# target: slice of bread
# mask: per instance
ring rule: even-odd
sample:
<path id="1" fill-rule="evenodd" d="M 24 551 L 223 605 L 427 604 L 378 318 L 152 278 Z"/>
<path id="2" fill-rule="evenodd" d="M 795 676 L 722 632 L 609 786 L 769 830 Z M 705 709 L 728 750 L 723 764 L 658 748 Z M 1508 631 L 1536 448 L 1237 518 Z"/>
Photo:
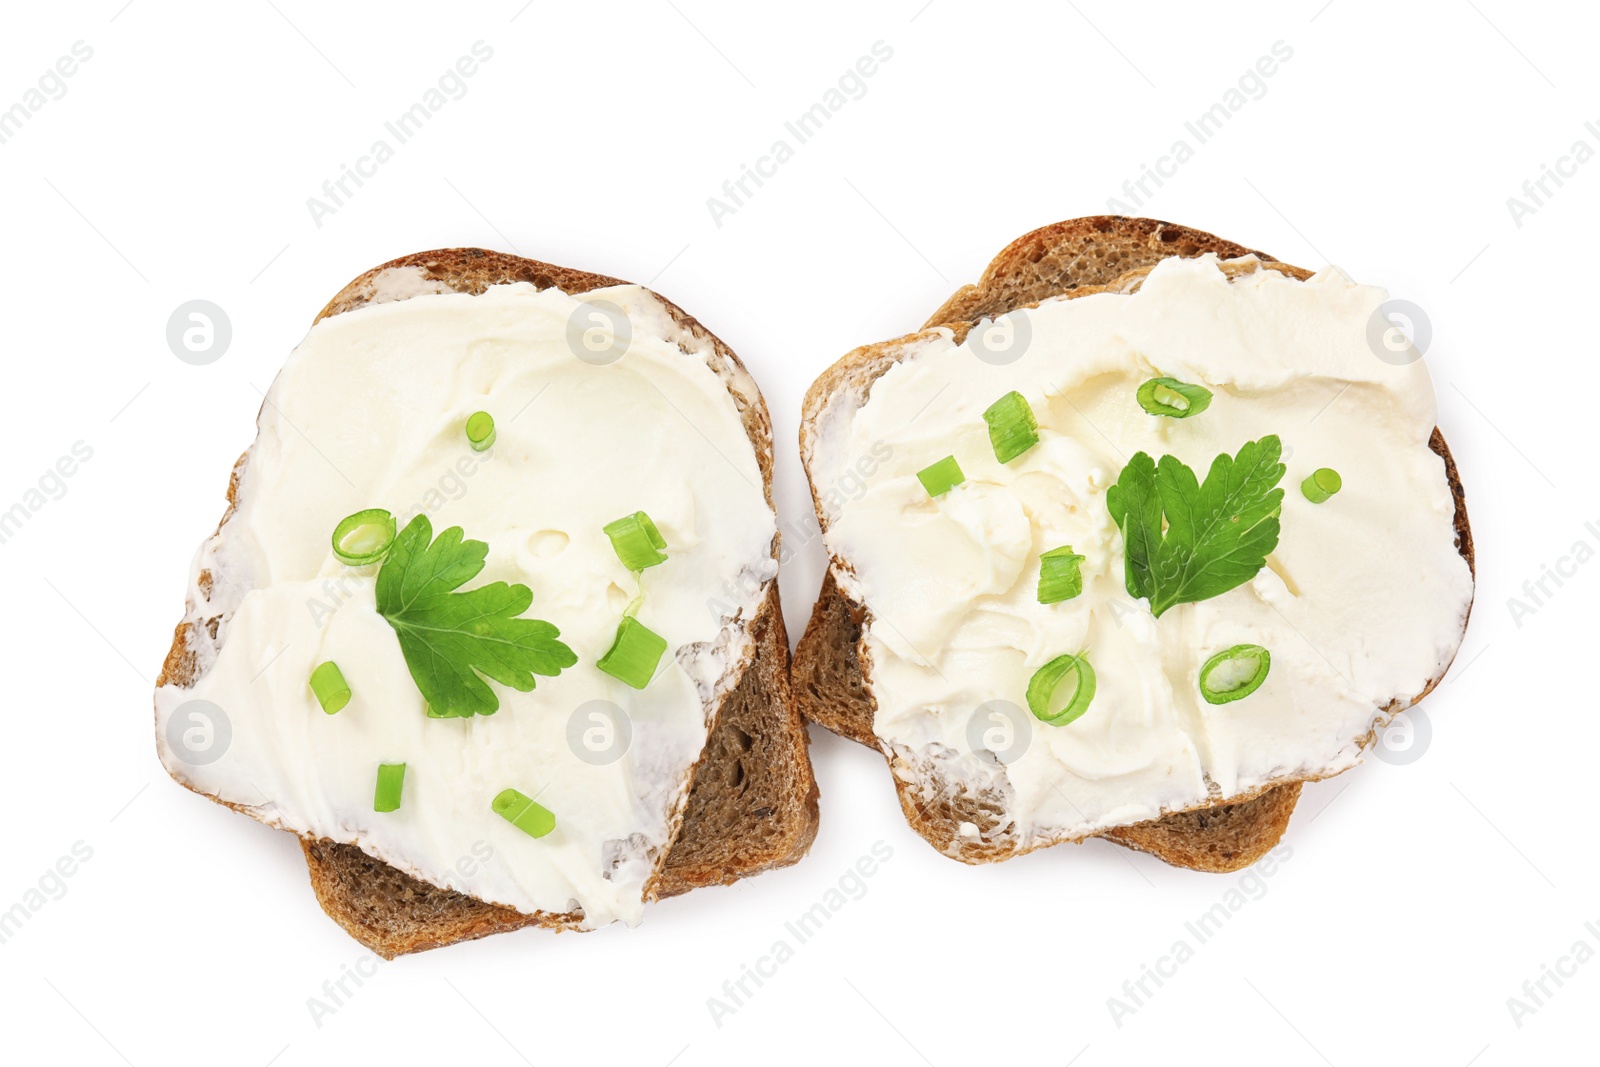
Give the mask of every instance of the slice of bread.
<path id="1" fill-rule="evenodd" d="M 988 266 L 977 284 L 962 287 L 931 315 L 922 330 L 950 327 L 959 341 L 976 322 L 1060 296 L 1069 298 L 1103 291 L 1130 292 L 1150 269 L 1165 258 L 1213 253 L 1224 260 L 1254 255 L 1264 266 L 1303 280 L 1312 272 L 1282 264 L 1267 255 L 1201 231 L 1152 219 L 1098 216 L 1059 222 L 1013 240 Z M 1252 864 L 1282 839 L 1304 780 L 1290 780 L 1247 795 L 1104 831 L 1099 836 L 1152 854 L 1173 865 L 1211 872 L 1233 871 Z M 862 629 L 869 610 L 843 594 L 833 574 L 840 561 L 831 560 L 814 611 L 794 655 L 793 683 L 803 713 L 818 724 L 870 747 L 881 747 L 873 727 L 874 703 L 861 658 Z M 989 848 L 956 832 L 963 821 L 987 829 L 1005 815 L 989 798 L 956 796 L 954 790 L 916 790 L 897 777 L 897 790 L 909 822 L 938 849 L 970 863 L 1017 855 L 1011 850 Z M 899 359 L 902 339 L 854 350 L 823 374 L 806 394 L 800 443 L 809 467 L 811 434 L 829 404 L 841 394 L 863 402 L 873 382 Z M 1470 568 L 1474 565 L 1473 547 L 1458 470 L 1437 428 L 1429 444 L 1442 459 L 1455 503 L 1454 523 L 1458 549 Z M 1435 677 L 1420 695 L 1391 704 L 1390 714 L 1412 704 L 1438 684 Z M 811 483 L 819 522 L 827 526 L 816 477 Z"/>
<path id="2" fill-rule="evenodd" d="M 645 888 L 648 899 L 673 896 L 701 886 L 722 884 L 798 861 L 809 848 L 818 826 L 818 792 L 808 756 L 808 737 L 789 685 L 789 653 L 776 580 L 771 579 L 760 608 L 747 627 L 755 650 L 736 681 L 720 691 L 705 747 L 694 769 L 676 831 Z M 307 837 L 301 839 L 314 891 L 325 911 L 359 942 L 386 958 L 523 927 L 577 928 L 583 916 L 572 913 L 524 913 L 418 879 L 363 852 L 358 845 Z M 489 286 L 522 282 L 575 294 L 626 283 L 610 278 L 473 247 L 418 253 L 378 266 L 352 281 L 317 315 L 317 321 L 371 304 L 436 292 L 483 293 Z M 742 364 L 728 347 L 674 304 L 661 300 L 686 344 L 713 347 L 712 366 L 728 385 L 761 470 L 770 505 L 773 466 L 770 422 L 765 404 Z M 203 643 L 215 641 L 220 618 L 207 616 L 205 599 L 217 576 L 202 571 L 156 685 L 190 687 L 201 673 Z M 234 512 L 241 476 L 252 455 L 248 450 L 234 467 L 220 532 Z M 249 815 L 258 811 L 227 803 Z"/>

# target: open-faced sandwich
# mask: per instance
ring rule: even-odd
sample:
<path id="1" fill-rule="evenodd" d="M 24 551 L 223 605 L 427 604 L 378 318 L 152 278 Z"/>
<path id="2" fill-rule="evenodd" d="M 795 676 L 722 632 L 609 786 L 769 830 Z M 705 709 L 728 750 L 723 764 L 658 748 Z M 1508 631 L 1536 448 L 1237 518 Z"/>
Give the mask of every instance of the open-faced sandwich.
<path id="1" fill-rule="evenodd" d="M 731 350 L 687 314 L 642 286 L 478 249 L 448 249 L 400 258 L 359 276 L 326 306 L 265 397 L 255 442 L 234 467 L 225 517 L 195 560 L 187 607 L 155 691 L 157 748 L 170 774 L 186 787 L 300 837 L 321 905 L 356 938 L 386 957 L 532 924 L 571 930 L 638 920 L 645 902 L 795 862 L 815 836 L 818 797 L 788 679 L 788 648 L 779 606 L 770 424 L 758 387 Z"/>
<path id="2" fill-rule="evenodd" d="M 1383 290 L 1355 284 L 1334 268 L 1314 274 L 1195 230 L 1147 219 L 1095 217 L 1054 224 L 1017 240 L 914 334 L 851 351 L 816 381 L 806 399 L 800 442 L 831 566 L 794 664 L 796 692 L 811 719 L 884 753 L 909 822 L 940 851 L 971 863 L 1005 858 L 1099 834 L 1186 867 L 1228 871 L 1251 863 L 1281 838 L 1302 784 L 1354 767 L 1378 730 L 1439 683 L 1458 649 L 1473 598 L 1472 545 L 1458 473 L 1435 423 L 1435 396 L 1419 352 L 1388 320 Z"/>

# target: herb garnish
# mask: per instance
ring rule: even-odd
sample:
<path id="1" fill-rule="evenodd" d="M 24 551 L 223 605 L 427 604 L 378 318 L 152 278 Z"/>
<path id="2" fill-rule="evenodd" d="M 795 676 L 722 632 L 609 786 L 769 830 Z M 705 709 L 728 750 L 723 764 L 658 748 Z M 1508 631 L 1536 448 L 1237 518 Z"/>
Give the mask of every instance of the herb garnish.
<path id="1" fill-rule="evenodd" d="M 524 693 L 535 689 L 535 675 L 553 676 L 578 662 L 575 653 L 558 639 L 559 629 L 546 621 L 518 618 L 533 602 L 528 586 L 497 581 L 462 593 L 456 590 L 483 570 L 488 546 L 482 541 L 464 540 L 461 527 L 446 528 L 434 541 L 428 517 L 419 514 L 399 533 L 378 574 L 375 593 L 377 610 L 395 630 L 408 668 L 433 717 L 465 717 L 494 714 L 500 700 L 479 674 Z"/>
<path id="2" fill-rule="evenodd" d="M 1152 613 L 1157 617 L 1176 604 L 1198 602 L 1224 593 L 1250 580 L 1265 564 L 1265 557 L 1277 547 L 1283 490 L 1275 487 L 1284 474 L 1279 437 L 1272 435 L 1243 445 L 1236 456 L 1218 455 L 1202 484 L 1191 469 L 1170 454 L 1162 457 L 1158 465 L 1146 452 L 1135 453 L 1107 494 L 1108 509 L 1123 533 L 1126 562 L 1126 586 L 1130 596 L 1148 598 Z"/>

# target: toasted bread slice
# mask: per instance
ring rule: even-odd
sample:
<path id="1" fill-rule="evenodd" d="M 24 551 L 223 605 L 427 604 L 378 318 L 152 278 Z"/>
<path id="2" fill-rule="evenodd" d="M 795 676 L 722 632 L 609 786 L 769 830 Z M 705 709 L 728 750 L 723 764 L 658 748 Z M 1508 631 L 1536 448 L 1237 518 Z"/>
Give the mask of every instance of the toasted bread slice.
<path id="1" fill-rule="evenodd" d="M 1154 219 L 1098 216 L 1060 222 L 1034 231 L 1012 242 L 986 268 L 978 284 L 963 286 L 929 317 L 922 330 L 945 326 L 963 336 L 973 323 L 1060 296 L 1130 290 L 1162 259 L 1214 254 L 1223 259 L 1254 256 L 1269 267 L 1303 280 L 1312 273 L 1211 234 Z M 1282 838 L 1303 784 L 1292 780 L 1257 793 L 1102 832 L 1099 836 L 1152 854 L 1173 865 L 1213 872 L 1238 870 L 1256 861 Z M 861 631 L 868 610 L 842 593 L 830 565 L 809 623 L 796 649 L 792 672 L 796 695 L 805 716 L 826 728 L 871 747 L 880 747 L 873 728 L 874 706 L 860 656 Z M 944 794 L 930 802 L 897 780 L 901 802 L 912 825 L 940 849 L 973 863 L 1001 856 L 961 840 L 954 831 L 962 821 L 985 827 L 995 816 L 980 803 L 957 803 Z M 836 391 L 848 390 L 864 398 L 872 382 L 897 360 L 893 342 L 851 352 L 820 378 L 807 395 L 801 447 L 805 453 L 806 430 Z M 1455 503 L 1454 523 L 1458 549 L 1470 568 L 1474 565 L 1472 540 L 1458 471 L 1441 434 L 1435 430 L 1429 445 L 1442 457 Z M 1390 709 L 1396 711 L 1430 692 L 1437 678 L 1419 695 Z M 827 522 L 817 498 L 818 520 Z"/>
<path id="2" fill-rule="evenodd" d="M 722 884 L 798 861 L 810 847 L 818 826 L 818 791 L 810 764 L 805 724 L 792 700 L 788 672 L 789 652 L 775 579 L 748 630 L 755 649 L 742 674 L 720 700 L 673 836 L 646 891 L 653 900 L 702 886 Z M 575 929 L 583 916 L 570 913 L 524 913 L 421 880 L 364 853 L 357 845 L 303 837 L 312 886 L 325 911 L 359 942 L 386 958 L 527 926 Z M 316 321 L 373 303 L 433 292 L 481 293 L 492 285 L 525 282 L 574 294 L 625 283 L 606 277 L 485 250 L 464 247 L 405 256 L 368 271 L 347 285 L 319 314 Z M 750 382 L 742 364 L 727 346 L 675 305 L 662 301 L 684 337 L 713 346 L 757 459 L 771 504 L 772 456 L 770 422 L 764 402 L 752 384 L 742 391 L 732 381 Z M 201 610 L 214 576 L 202 572 L 185 621 L 180 622 L 157 684 L 188 687 L 200 673 L 200 643 L 214 640 L 218 621 Z M 251 455 L 247 451 L 234 468 L 220 530 L 234 513 L 240 477 Z"/>

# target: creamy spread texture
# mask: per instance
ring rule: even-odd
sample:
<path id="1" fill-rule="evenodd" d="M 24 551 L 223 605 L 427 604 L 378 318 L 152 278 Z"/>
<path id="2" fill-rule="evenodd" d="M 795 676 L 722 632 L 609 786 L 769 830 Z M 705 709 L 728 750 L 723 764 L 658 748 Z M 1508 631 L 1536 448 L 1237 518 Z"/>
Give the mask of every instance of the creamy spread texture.
<path id="1" fill-rule="evenodd" d="M 994 334 L 976 329 L 962 346 L 944 329 L 904 343 L 903 359 L 874 382 L 864 404 L 839 393 L 815 430 L 808 459 L 815 484 L 834 484 L 863 455 L 878 458 L 875 474 L 828 498 L 826 542 L 844 592 L 870 608 L 862 649 L 876 700 L 875 729 L 899 776 L 924 788 L 929 767 L 956 787 L 1001 797 L 1006 811 L 991 832 L 967 822 L 961 834 L 992 833 L 1020 850 L 1243 794 L 1277 779 L 1334 773 L 1356 763 L 1371 727 L 1442 674 L 1458 647 L 1474 586 L 1457 548 L 1445 468 L 1428 443 L 1436 418 L 1431 380 L 1414 349 L 1380 359 L 1368 331 L 1386 294 L 1329 269 L 1304 282 L 1261 268 L 1230 281 L 1210 257 L 1163 260 L 1135 293 L 1056 298 L 997 320 L 1017 353 L 996 358 Z M 1105 493 L 1134 452 L 1176 456 L 1203 478 L 1214 457 L 1271 433 L 1282 438 L 1286 467 L 1279 545 L 1251 582 L 1209 600 L 1175 607 L 1157 618 L 1125 589 L 1122 535 L 1108 513 Z M 1088 712 L 1064 727 L 1034 721 L 1023 695 L 1035 670 L 1065 653 L 1087 653 L 1099 686 Z M 1216 706 L 1202 700 L 1196 680 L 1206 658 L 1239 643 L 1265 646 L 1273 659 L 1264 685 L 1246 698 Z M 996 461 L 982 412 L 1011 389 L 1022 392 L 1038 418 L 1041 442 L 1008 465 Z M 1135 400 L 1140 383 L 1160 375 L 1214 391 L 1209 409 L 1185 420 L 1150 415 Z M 1040 553 L 1066 545 L 1082 555 L 1083 594 L 1053 605 L 1036 603 Z M 915 473 L 953 453 L 967 481 L 932 499 Z M 1321 466 L 1339 470 L 1344 488 L 1328 502 L 1313 505 L 1300 491 L 1301 480 Z"/>
<path id="2" fill-rule="evenodd" d="M 777 567 L 772 557 L 776 523 L 732 390 L 757 401 L 749 378 L 675 323 L 659 300 L 639 287 L 619 286 L 574 296 L 524 283 L 492 287 L 480 295 L 429 292 L 418 272 L 399 272 L 374 287 L 379 303 L 320 321 L 291 356 L 267 396 L 239 487 L 237 510 L 197 556 L 190 618 L 200 626 L 220 615 L 217 638 L 194 641 L 201 672 L 193 687 L 157 690 L 157 732 L 164 763 L 180 779 L 286 829 L 350 843 L 416 877 L 526 912 L 583 910 L 585 927 L 638 918 L 646 887 L 678 816 L 715 707 L 753 651 L 741 628 L 754 616 Z M 452 525 L 488 545 L 487 566 L 466 588 L 501 580 L 531 587 L 530 617 L 554 622 L 580 662 L 525 694 L 491 682 L 501 704 L 497 714 L 466 719 L 430 719 L 389 623 L 374 609 L 376 566 L 345 568 L 331 554 L 330 535 L 342 516 L 373 506 L 390 510 L 401 524 L 426 511 L 436 535 Z M 642 591 L 638 619 L 669 642 L 649 687 L 639 692 L 596 669 L 625 611 Z M 220 758 L 198 761 L 170 741 L 169 720 L 196 699 L 221 707 L 232 734 Z M 668 541 L 668 561 L 635 576 L 620 561 L 601 527 L 643 509 Z M 491 800 L 503 789 L 516 788 L 556 814 L 556 830 L 535 840 L 492 811 Z M 325 715 L 308 686 L 309 672 L 324 659 L 337 662 L 354 695 L 343 711 Z M 376 768 L 406 762 L 402 806 L 392 814 L 373 811 Z M 463 423 L 478 409 L 494 415 L 497 440 L 485 454 L 469 449 Z M 619 359 L 603 354 L 621 334 L 630 335 Z M 578 358 L 586 343 L 602 357 Z"/>

